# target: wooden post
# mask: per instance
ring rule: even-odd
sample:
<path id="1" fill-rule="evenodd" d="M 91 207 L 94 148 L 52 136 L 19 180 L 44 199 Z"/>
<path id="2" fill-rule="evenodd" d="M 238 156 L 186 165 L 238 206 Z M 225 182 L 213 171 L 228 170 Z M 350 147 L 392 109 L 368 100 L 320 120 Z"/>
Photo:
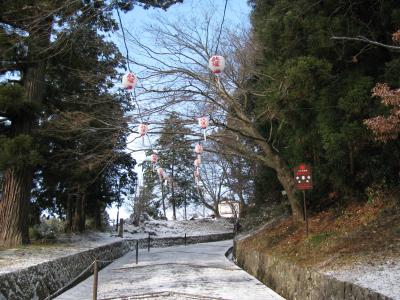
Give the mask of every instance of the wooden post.
<path id="1" fill-rule="evenodd" d="M 186 192 L 185 190 L 184 199 L 184 217 L 186 221 L 187 219 L 187 205 L 186 196 Z"/>
<path id="2" fill-rule="evenodd" d="M 117 203 L 117 214 L 116 223 L 116 227 L 115 231 L 118 232 L 119 232 L 119 206 Z M 119 204 L 119 199 L 118 202 Z"/>
<path id="3" fill-rule="evenodd" d="M 151 239 L 150 234 L 149 232 L 148 237 L 148 252 L 150 252 Z"/>
<path id="4" fill-rule="evenodd" d="M 139 252 L 138 245 L 138 240 L 136 243 L 136 264 L 138 264 L 138 250 Z"/>
<path id="5" fill-rule="evenodd" d="M 185 232 L 184 241 L 185 247 L 187 244 L 187 236 Z"/>
<path id="6" fill-rule="evenodd" d="M 98 282 L 98 270 L 97 259 L 95 259 L 94 264 L 94 268 L 93 285 L 93 300 L 97 300 L 97 296 Z"/>
<path id="7" fill-rule="evenodd" d="M 166 213 L 165 201 L 164 196 L 164 188 L 163 181 L 161 181 L 161 186 L 162 200 L 163 216 L 165 220 L 167 220 Z"/>
<path id="8" fill-rule="evenodd" d="M 123 227 L 124 219 L 122 218 L 121 217 L 120 222 L 119 231 L 118 236 L 122 238 L 123 236 Z"/>
<path id="9" fill-rule="evenodd" d="M 308 238 L 308 220 L 307 216 L 306 201 L 305 191 L 303 189 L 303 198 L 304 212 L 304 216 L 306 224 L 306 235 Z"/>

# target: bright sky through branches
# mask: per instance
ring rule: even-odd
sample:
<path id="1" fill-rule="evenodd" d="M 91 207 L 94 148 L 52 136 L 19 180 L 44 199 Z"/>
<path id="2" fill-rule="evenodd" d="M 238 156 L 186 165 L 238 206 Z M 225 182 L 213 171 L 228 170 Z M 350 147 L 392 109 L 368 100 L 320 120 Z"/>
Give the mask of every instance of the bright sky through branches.
<path id="1" fill-rule="evenodd" d="M 158 20 L 163 19 L 175 22 L 183 22 L 184 19 L 199 19 L 199 23 L 206 16 L 212 16 L 213 21 L 217 24 L 221 23 L 223 16 L 225 0 L 184 0 L 183 3 L 172 6 L 169 10 L 165 11 L 158 9 L 151 9 L 145 10 L 139 7 L 136 7 L 128 13 L 120 13 L 123 27 L 130 33 L 140 36 L 145 35 L 145 26 L 151 24 L 157 26 L 164 25 Z M 250 8 L 245 0 L 228 0 L 225 18 L 222 30 L 228 30 L 238 28 L 246 29 L 250 27 L 250 18 L 249 20 Z M 136 138 L 135 141 L 129 144 L 129 148 L 135 150 L 133 156 L 139 165 L 145 158 L 144 151 L 135 152 L 142 147 L 141 143 L 141 139 L 137 139 L 137 134 L 132 134 L 127 141 L 130 142 Z M 120 31 L 112 36 L 112 41 L 116 43 L 123 55 L 126 56 L 126 51 L 123 39 Z M 140 77 L 140 69 L 132 63 L 130 69 Z M 129 57 L 135 59 L 135 51 L 128 43 Z M 116 208 L 114 207 L 108 211 L 112 220 L 116 218 Z M 122 217 L 126 218 L 129 214 L 126 208 L 122 207 L 120 213 Z M 139 185 L 142 183 L 141 168 L 137 166 L 136 170 L 139 176 Z M 148 47 L 154 47 L 155 45 L 149 38 L 144 41 Z M 157 137 L 151 136 L 153 142 Z M 119 19 L 115 12 L 115 20 Z M 146 144 L 149 144 L 148 139 L 145 139 Z"/>

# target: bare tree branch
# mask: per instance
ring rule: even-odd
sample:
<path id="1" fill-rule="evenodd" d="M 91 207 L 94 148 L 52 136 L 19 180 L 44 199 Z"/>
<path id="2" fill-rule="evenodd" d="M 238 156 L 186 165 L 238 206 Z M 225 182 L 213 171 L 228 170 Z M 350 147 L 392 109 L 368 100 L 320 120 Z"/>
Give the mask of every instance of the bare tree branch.
<path id="1" fill-rule="evenodd" d="M 375 41 L 369 39 L 363 36 L 351 37 L 344 37 L 332 36 L 331 39 L 334 40 L 352 41 L 356 41 L 366 43 L 377 46 L 389 49 L 398 52 L 396 51 L 400 51 L 400 46 L 389 45 L 385 44 Z"/>

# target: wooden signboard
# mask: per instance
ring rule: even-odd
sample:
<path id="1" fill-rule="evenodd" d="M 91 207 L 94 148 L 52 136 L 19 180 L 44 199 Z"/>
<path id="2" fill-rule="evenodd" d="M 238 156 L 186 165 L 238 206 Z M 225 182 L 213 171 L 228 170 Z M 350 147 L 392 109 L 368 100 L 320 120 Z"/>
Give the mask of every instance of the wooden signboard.
<path id="1" fill-rule="evenodd" d="M 296 189 L 301 190 L 308 190 L 313 188 L 312 176 L 311 167 L 305 164 L 300 164 L 299 166 L 295 168 L 294 172 L 295 180 L 295 185 Z"/>
<path id="2" fill-rule="evenodd" d="M 308 237 L 308 221 L 307 217 L 306 200 L 305 190 L 309 190 L 313 188 L 313 185 L 311 167 L 308 165 L 303 163 L 294 169 L 295 188 L 299 190 L 302 190 L 303 194 L 303 202 L 304 214 L 304 218 L 306 222 L 306 234 Z"/>

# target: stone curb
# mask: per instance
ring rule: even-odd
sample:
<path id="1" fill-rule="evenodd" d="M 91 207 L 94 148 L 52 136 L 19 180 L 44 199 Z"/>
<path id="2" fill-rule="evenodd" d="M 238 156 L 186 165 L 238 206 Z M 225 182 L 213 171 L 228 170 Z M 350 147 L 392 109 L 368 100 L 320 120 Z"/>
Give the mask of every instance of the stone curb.
<path id="1" fill-rule="evenodd" d="M 282 259 L 255 251 L 256 250 L 248 251 L 244 250 L 241 246 L 240 240 L 235 240 L 233 254 L 237 265 L 258 279 L 279 294 L 289 300 L 317 300 L 321 299 L 342 300 L 394 300 L 394 299 L 369 289 L 362 287 L 350 282 L 341 281 L 331 276 L 317 272 L 308 268 L 303 268 Z"/>

